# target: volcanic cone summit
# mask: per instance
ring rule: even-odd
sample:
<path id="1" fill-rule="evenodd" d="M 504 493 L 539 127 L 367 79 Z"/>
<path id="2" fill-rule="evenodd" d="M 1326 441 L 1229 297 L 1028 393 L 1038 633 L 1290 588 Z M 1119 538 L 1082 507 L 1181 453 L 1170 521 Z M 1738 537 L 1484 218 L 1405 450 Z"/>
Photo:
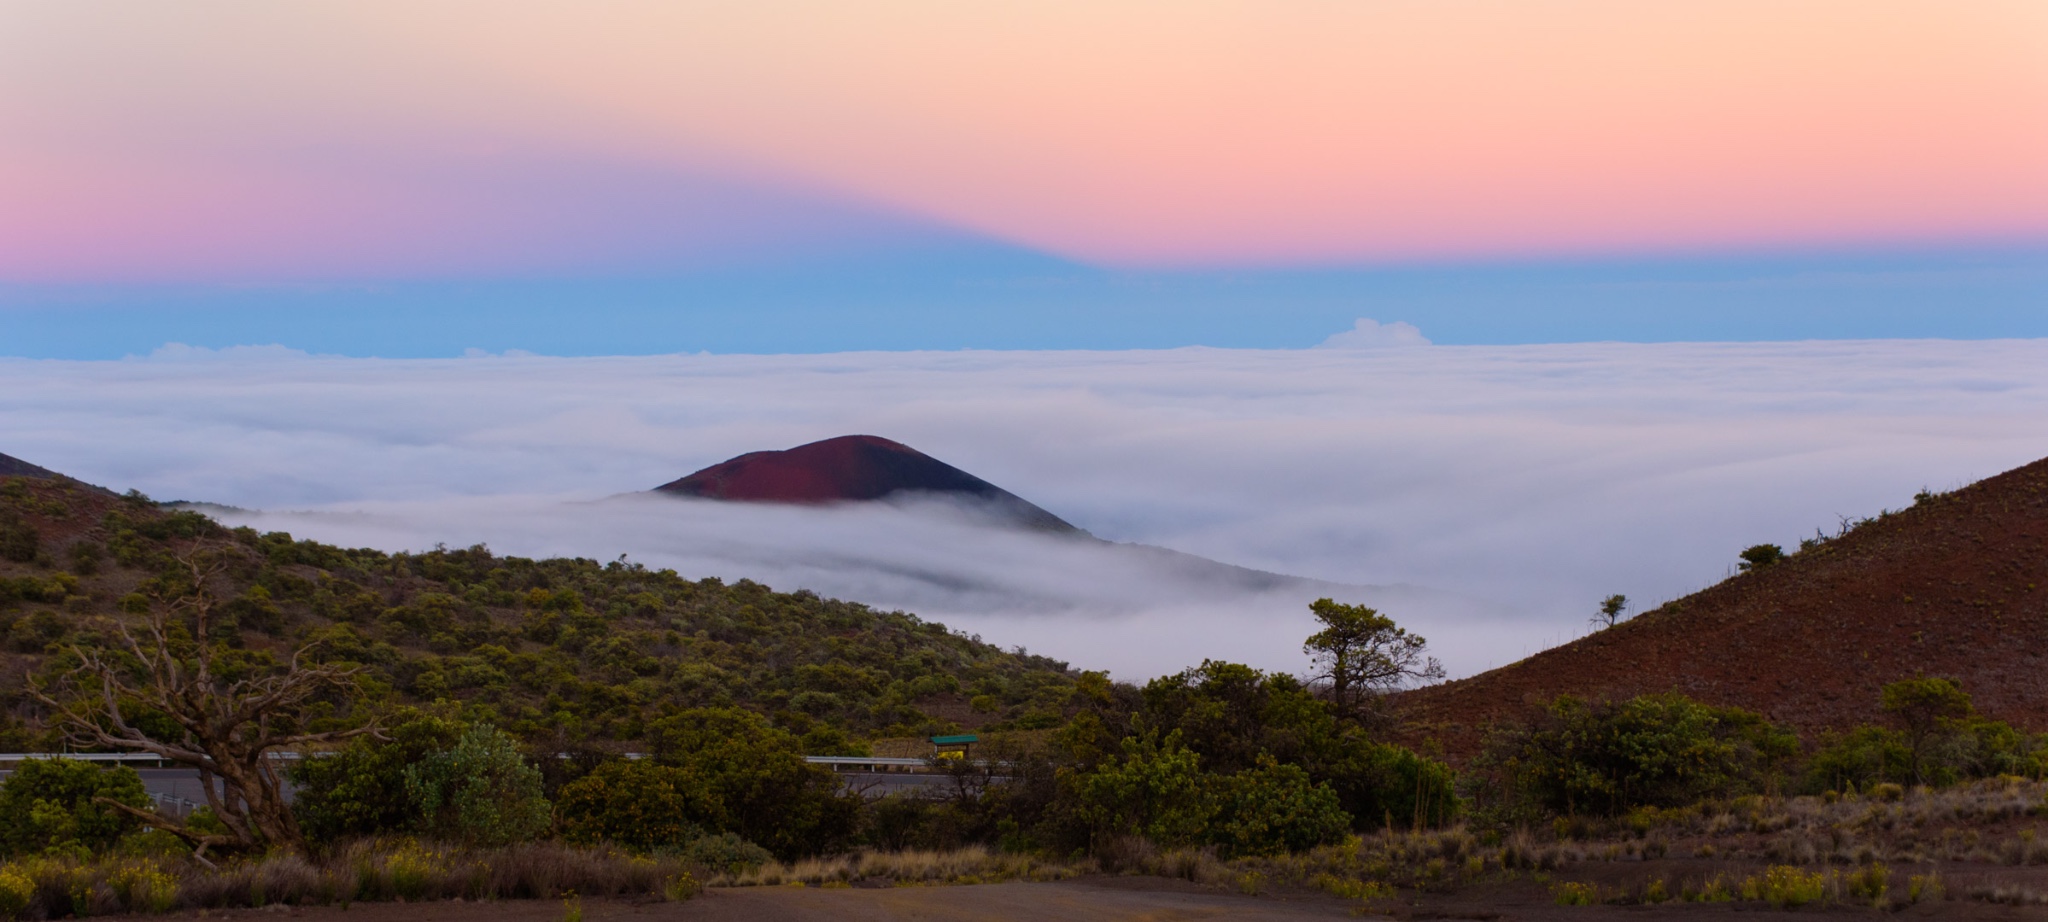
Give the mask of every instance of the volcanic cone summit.
<path id="1" fill-rule="evenodd" d="M 1081 533 L 1077 528 L 1041 508 L 989 482 L 898 442 L 870 435 L 849 435 L 806 444 L 786 450 L 749 452 L 655 488 L 656 492 L 718 500 L 799 504 L 818 504 L 872 501 L 909 494 L 921 494 L 970 500 L 1008 521 L 1046 531 Z"/>

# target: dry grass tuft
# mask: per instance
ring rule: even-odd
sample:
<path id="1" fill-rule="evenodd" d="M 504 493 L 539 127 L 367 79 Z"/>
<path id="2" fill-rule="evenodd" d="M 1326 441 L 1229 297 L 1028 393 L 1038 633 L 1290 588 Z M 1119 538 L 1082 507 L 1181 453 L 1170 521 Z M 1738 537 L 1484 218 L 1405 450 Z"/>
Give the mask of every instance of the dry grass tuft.
<path id="1" fill-rule="evenodd" d="M 1058 880 L 1098 869 L 1093 861 L 1069 862 L 1050 861 L 1040 857 L 993 852 L 981 845 L 942 851 L 861 852 L 841 856 L 800 860 L 793 863 L 772 861 L 753 869 L 712 877 L 706 884 L 715 887 L 804 885 L 809 886 L 849 885 L 859 881 L 887 882 L 899 885 L 972 884 L 1017 880 L 1041 881 Z"/>
<path id="2" fill-rule="evenodd" d="M 346 905 L 352 901 L 533 898 L 556 899 L 571 893 L 587 896 L 687 899 L 700 889 L 690 869 L 677 860 L 642 858 L 615 851 L 543 843 L 488 850 L 447 849 L 407 840 L 361 841 L 320 860 L 286 852 L 234 861 L 212 870 L 171 858 L 109 858 L 96 861 L 42 857 L 0 867 L 0 880 L 26 882 L 21 906 L 6 905 L 7 915 L 28 919 L 282 905 Z"/>

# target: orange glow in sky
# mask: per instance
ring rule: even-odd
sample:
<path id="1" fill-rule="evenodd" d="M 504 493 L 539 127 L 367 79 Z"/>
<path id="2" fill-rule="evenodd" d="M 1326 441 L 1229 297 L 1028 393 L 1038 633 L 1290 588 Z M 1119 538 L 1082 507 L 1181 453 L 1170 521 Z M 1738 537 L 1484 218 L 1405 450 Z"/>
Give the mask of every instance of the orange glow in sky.
<path id="1" fill-rule="evenodd" d="M 743 252 L 764 255 L 929 225 L 1111 265 L 1280 265 L 2019 241 L 2048 239 L 2048 4 L 2033 0 L 1492 0 L 1367 0 L 955 3 L 934 0 L 544 3 L 214 0 L 154 5 L 75 2 L 13 3 L 0 12 L 0 279 L 422 274 L 531 268 L 659 268 Z M 657 209 L 642 187 L 668 175 L 694 190 Z M 704 206 L 706 186 L 737 191 Z"/>

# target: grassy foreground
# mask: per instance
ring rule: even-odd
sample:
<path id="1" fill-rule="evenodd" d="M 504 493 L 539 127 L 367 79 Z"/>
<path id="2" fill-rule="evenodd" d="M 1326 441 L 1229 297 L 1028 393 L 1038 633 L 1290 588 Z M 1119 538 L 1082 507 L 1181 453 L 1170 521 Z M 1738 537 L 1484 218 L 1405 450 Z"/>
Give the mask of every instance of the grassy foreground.
<path id="1" fill-rule="evenodd" d="M 1560 820 L 1550 828 L 1503 833 L 1459 826 L 1421 831 L 1387 830 L 1292 854 L 1222 860 L 1213 848 L 1161 850 L 1136 837 L 1105 844 L 1098 857 L 1066 860 L 982 848 L 872 852 L 714 870 L 678 859 L 544 842 L 490 850 L 437 847 L 408 839 L 363 840 L 324 855 L 270 854 L 206 868 L 179 857 L 36 858 L 0 866 L 0 918 L 36 919 L 279 905 L 347 905 L 351 902 L 591 898 L 686 901 L 707 886 L 920 886 L 1056 880 L 1101 873 L 1161 876 L 1245 894 L 1319 892 L 1357 902 L 1360 911 L 1389 911 L 1409 898 L 1532 886 L 1557 905 L 1731 903 L 1781 909 L 1833 905 L 1891 909 L 1938 900 L 2048 907 L 2048 784 L 2009 777 L 1941 790 L 1884 788 L 1865 796 L 1741 798 L 1671 810 L 1645 810 L 1607 821 Z"/>
<path id="2" fill-rule="evenodd" d="M 693 869 L 676 860 L 633 856 L 617 851 L 540 843 L 485 850 L 440 848 L 408 840 L 361 841 L 326 857 L 281 853 L 235 861 L 211 869 L 179 857 L 109 857 L 89 861 L 65 857 L 36 858 L 0 866 L 0 918 L 36 919 L 280 905 L 346 905 L 358 901 L 549 899 L 577 896 L 685 900 L 702 890 Z"/>

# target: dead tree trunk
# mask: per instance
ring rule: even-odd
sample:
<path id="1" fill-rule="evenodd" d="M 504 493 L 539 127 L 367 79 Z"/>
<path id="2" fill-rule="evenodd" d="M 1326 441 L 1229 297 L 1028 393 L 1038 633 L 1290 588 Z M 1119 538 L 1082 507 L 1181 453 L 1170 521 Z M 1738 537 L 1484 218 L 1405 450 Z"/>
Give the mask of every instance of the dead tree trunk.
<path id="1" fill-rule="evenodd" d="M 145 821 L 191 842 L 201 857 L 208 847 L 301 846 L 303 837 L 284 797 L 281 764 L 274 754 L 377 732 L 374 723 L 341 731 L 303 732 L 301 717 L 307 703 L 318 695 L 347 688 L 357 668 L 307 665 L 305 646 L 294 652 L 288 664 L 265 673 L 232 680 L 222 679 L 213 667 L 221 646 L 208 635 L 217 598 L 211 589 L 238 548 L 201 546 L 177 558 L 189 571 L 191 586 L 188 591 L 156 595 L 140 624 L 113 621 L 109 633 L 116 642 L 105 646 L 72 646 L 78 665 L 55 690 L 33 685 L 30 690 L 75 745 L 150 753 L 198 772 L 208 805 L 228 831 L 227 836 L 204 834 L 162 815 L 144 814 Z M 140 712 L 162 715 L 175 730 L 159 725 L 144 730 L 129 715 Z"/>

